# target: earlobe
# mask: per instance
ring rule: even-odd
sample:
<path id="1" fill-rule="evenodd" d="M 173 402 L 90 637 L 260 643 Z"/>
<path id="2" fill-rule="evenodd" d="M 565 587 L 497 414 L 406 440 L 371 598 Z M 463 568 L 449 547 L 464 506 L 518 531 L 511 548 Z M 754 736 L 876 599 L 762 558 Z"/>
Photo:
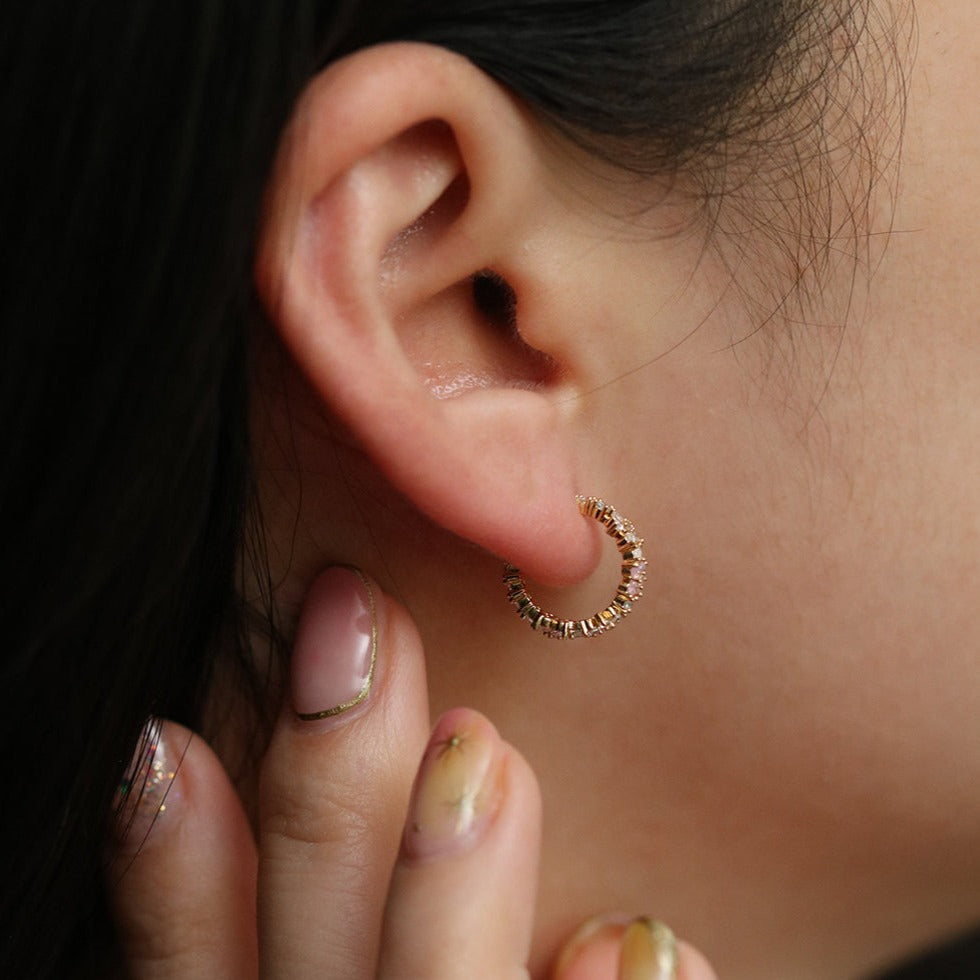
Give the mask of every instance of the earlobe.
<path id="1" fill-rule="evenodd" d="M 558 586 L 587 578 L 598 560 L 599 535 L 577 510 L 577 460 L 569 441 L 560 365 L 526 343 L 474 298 L 474 278 L 491 268 L 518 268 L 521 234 L 535 190 L 533 149 L 527 119 L 507 94 L 466 60 L 427 45 L 398 44 L 362 51 L 328 69 L 310 84 L 286 133 L 269 190 L 269 201 L 258 249 L 257 284 L 271 320 L 316 392 L 395 486 L 435 522 L 515 564 L 537 581 Z M 433 364 L 436 374 L 478 379 L 452 398 L 432 389 Z"/>

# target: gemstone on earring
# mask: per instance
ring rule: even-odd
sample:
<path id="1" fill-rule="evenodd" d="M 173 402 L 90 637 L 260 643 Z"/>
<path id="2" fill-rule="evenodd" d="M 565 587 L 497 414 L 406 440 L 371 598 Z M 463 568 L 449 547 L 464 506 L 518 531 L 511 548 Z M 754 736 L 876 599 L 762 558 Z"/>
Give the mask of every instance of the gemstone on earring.
<path id="1" fill-rule="evenodd" d="M 600 498 L 578 496 L 576 500 L 582 515 L 596 519 L 614 540 L 621 557 L 621 581 L 616 593 L 608 606 L 587 619 L 565 620 L 539 608 L 530 597 L 519 570 L 508 562 L 505 566 L 503 580 L 507 588 L 507 599 L 517 607 L 518 615 L 529 623 L 534 630 L 554 639 L 572 639 L 598 635 L 614 628 L 632 609 L 632 602 L 642 596 L 648 565 L 643 550 L 643 540 L 639 537 L 633 524 Z"/>

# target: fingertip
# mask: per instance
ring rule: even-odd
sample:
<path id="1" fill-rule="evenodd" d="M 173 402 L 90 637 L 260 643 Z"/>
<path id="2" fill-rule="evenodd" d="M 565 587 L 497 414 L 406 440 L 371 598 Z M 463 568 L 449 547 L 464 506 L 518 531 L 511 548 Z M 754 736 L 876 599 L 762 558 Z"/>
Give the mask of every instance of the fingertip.
<path id="1" fill-rule="evenodd" d="M 675 940 L 672 931 L 661 922 L 645 917 L 629 917 L 615 912 L 590 918 L 578 928 L 566 942 L 556 959 L 551 980 L 717 980 L 716 974 L 702 953 L 684 940 Z"/>
<path id="2" fill-rule="evenodd" d="M 618 968 L 620 946 L 623 932 L 629 921 L 629 916 L 611 913 L 592 917 L 581 924 L 564 943 L 553 965 L 551 976 L 552 980 L 609 980 L 615 976 Z"/>
<path id="3" fill-rule="evenodd" d="M 402 858 L 408 861 L 447 857 L 475 846 L 496 817 L 505 798 L 505 756 L 503 744 L 494 726 L 483 715 L 469 709 L 458 708 L 446 712 L 434 725 L 415 779 L 404 832 Z"/>
<path id="4" fill-rule="evenodd" d="M 110 837 L 107 872 L 108 884 L 129 975 L 136 977 L 173 977 L 195 975 L 250 977 L 254 971 L 255 847 L 245 813 L 219 760 L 203 740 L 174 722 L 149 722 L 139 742 L 129 774 L 120 791 L 115 827 Z"/>
<path id="5" fill-rule="evenodd" d="M 109 845 L 110 866 L 118 878 L 155 876 L 175 879 L 181 868 L 190 867 L 203 856 L 220 856 L 230 851 L 254 857 L 254 840 L 241 803 L 218 757 L 202 738 L 175 722 L 151 718 L 141 734 L 131 765 L 118 793 Z M 125 888 L 125 881 L 114 881 Z"/>
<path id="6" fill-rule="evenodd" d="M 317 575 L 306 594 L 295 631 L 289 673 L 289 695 L 276 730 L 312 736 L 353 729 L 377 708 L 385 712 L 414 712 L 428 729 L 427 691 L 421 639 L 414 622 L 400 603 L 385 594 L 373 577 L 360 569 L 348 566 L 329 566 Z"/>
<path id="7" fill-rule="evenodd" d="M 540 843 L 540 795 L 536 778 L 524 758 L 501 737 L 489 720 L 474 710 L 455 708 L 441 717 L 433 729 L 413 791 L 402 851 L 393 873 L 386 911 L 379 977 L 422 976 L 486 976 L 523 975 L 530 949 Z"/>
<path id="8" fill-rule="evenodd" d="M 415 780 L 405 828 L 402 856 L 407 861 L 446 857 L 478 846 L 482 838 L 491 833 L 510 832 L 511 825 L 523 836 L 537 834 L 540 821 L 541 803 L 537 780 L 527 762 L 513 746 L 503 740 L 494 725 L 482 714 L 469 708 L 455 708 L 442 715 L 433 728 Z"/>
<path id="9" fill-rule="evenodd" d="M 270 974 L 315 973 L 325 976 L 366 975 L 376 956 L 377 932 L 393 867 L 397 861 L 412 782 L 430 728 L 421 639 L 402 605 L 384 594 L 371 578 L 357 570 L 332 568 L 323 572 L 313 585 L 297 624 L 288 700 L 281 710 L 259 773 L 260 896 L 258 921 L 262 968 Z M 310 935 L 320 937 L 312 949 Z"/>

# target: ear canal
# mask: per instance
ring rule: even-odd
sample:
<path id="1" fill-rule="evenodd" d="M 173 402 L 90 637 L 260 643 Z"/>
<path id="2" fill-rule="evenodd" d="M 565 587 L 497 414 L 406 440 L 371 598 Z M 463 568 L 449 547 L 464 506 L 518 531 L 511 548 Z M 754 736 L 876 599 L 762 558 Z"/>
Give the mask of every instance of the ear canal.
<path id="1" fill-rule="evenodd" d="M 577 508 L 576 456 L 568 445 L 563 412 L 549 386 L 513 383 L 520 371 L 540 372 L 548 357 L 522 344 L 512 328 L 516 303 L 498 278 L 485 274 L 512 245 L 512 223 L 525 217 L 518 202 L 535 169 L 526 165 L 526 122 L 506 94 L 465 60 L 422 45 L 392 45 L 387 52 L 362 51 L 315 83 L 302 104 L 304 132 L 319 121 L 327 128 L 347 101 L 347 150 L 334 153 L 291 136 L 276 167 L 268 225 L 259 244 L 258 285 L 280 334 L 325 404 L 342 420 L 385 476 L 435 522 L 522 568 L 530 578 L 551 586 L 583 580 L 596 566 L 600 548 L 599 535 Z M 501 383 L 451 398 L 436 398 L 423 382 L 406 337 L 410 324 L 422 323 L 424 338 L 500 360 Z M 363 86 L 375 91 L 380 76 L 387 76 L 405 111 L 396 118 L 387 104 L 365 103 Z M 489 282 L 504 300 L 503 315 L 488 316 Z M 483 274 L 482 310 L 474 299 L 474 275 Z M 494 331 L 507 342 L 487 342 L 488 331 Z M 369 105 L 360 116 L 349 108 Z"/>

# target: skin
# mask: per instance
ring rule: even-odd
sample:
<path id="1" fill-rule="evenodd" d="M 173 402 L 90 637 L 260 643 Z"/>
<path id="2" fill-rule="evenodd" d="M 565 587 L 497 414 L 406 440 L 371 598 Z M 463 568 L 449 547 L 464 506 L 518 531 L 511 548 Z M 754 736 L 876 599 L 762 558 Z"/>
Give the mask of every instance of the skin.
<path id="1" fill-rule="evenodd" d="M 460 708 L 444 716 L 433 731 L 421 772 L 414 772 L 428 729 L 423 655 L 418 635 L 403 609 L 371 585 L 374 628 L 383 662 L 367 699 L 358 707 L 328 719 L 304 721 L 286 704 L 262 765 L 261 815 L 255 835 L 221 762 L 201 738 L 170 722 L 155 732 L 152 789 L 134 805 L 131 834 L 117 845 L 110 872 L 129 976 L 142 980 L 282 978 L 288 980 L 329 976 L 393 978 L 523 977 L 531 940 L 540 830 L 540 799 L 535 778 L 525 760 L 475 711 Z M 702 955 L 647 925 L 618 920 L 591 924 L 572 939 L 554 975 L 565 980 L 663 980 L 672 962 L 679 980 L 715 980 Z M 296 643 L 318 648 L 338 643 L 322 612 L 337 596 L 321 582 L 306 601 Z M 451 832 L 441 817 L 460 785 L 456 778 L 467 768 L 480 786 L 476 820 Z M 294 694 L 318 681 L 299 661 L 293 673 Z"/>
<path id="2" fill-rule="evenodd" d="M 980 554 L 980 345 L 976 342 L 980 240 L 970 203 L 980 198 L 980 141 L 972 101 L 980 83 L 980 12 L 970 0 L 944 0 L 920 8 L 915 63 L 902 51 L 909 84 L 901 169 L 885 168 L 866 229 L 874 273 L 848 260 L 826 269 L 815 304 L 757 330 L 770 293 L 760 285 L 782 254 L 761 237 L 742 256 L 732 289 L 734 211 L 723 212 L 712 244 L 662 184 L 626 185 L 553 143 L 514 103 L 502 101 L 499 128 L 482 131 L 481 115 L 458 110 L 495 97 L 480 79 L 423 49 L 398 47 L 385 64 L 418 82 L 417 118 L 447 118 L 462 149 L 457 158 L 436 139 L 411 139 L 366 174 L 367 197 L 342 197 L 336 179 L 392 141 L 387 120 L 351 113 L 364 137 L 346 160 L 286 135 L 256 273 L 274 331 L 260 353 L 255 415 L 263 510 L 278 603 L 288 627 L 317 571 L 338 561 L 363 567 L 416 621 L 424 650 L 428 709 L 416 691 L 385 686 L 381 696 L 414 710 L 410 774 L 421 754 L 427 720 L 463 703 L 485 714 L 534 771 L 544 804 L 540 883 L 527 963 L 541 977 L 571 929 L 599 909 L 653 913 L 702 948 L 722 977 L 856 978 L 980 919 L 980 696 L 975 588 Z M 645 536 L 652 563 L 645 598 L 614 632 L 593 640 L 559 643 L 530 632 L 505 602 L 498 553 L 533 571 L 535 597 L 564 615 L 587 615 L 607 602 L 616 576 L 612 545 L 583 527 L 572 502 L 553 518 L 535 494 L 526 447 L 491 437 L 524 394 L 534 435 L 556 484 L 608 496 Z M 465 229 L 455 211 L 390 256 L 366 246 L 361 262 L 303 250 L 302 221 L 356 205 L 354 227 L 383 245 L 430 204 L 391 176 L 421 160 L 439 187 L 462 167 L 472 183 L 471 213 L 507 218 Z M 518 326 L 526 343 L 558 364 L 553 372 L 472 307 L 467 278 L 485 267 L 501 272 L 517 293 Z M 333 74 L 298 110 L 314 120 L 357 98 L 362 78 L 382 69 L 361 53 L 348 74 Z M 431 426 L 427 406 L 402 395 L 401 367 L 345 344 L 352 330 L 385 340 L 445 413 Z M 401 826 L 408 776 L 400 789 L 370 795 L 369 820 Z M 440 104 L 420 80 L 456 70 L 457 105 Z M 471 494 L 465 475 L 489 459 L 486 494 Z M 345 352 L 350 379 L 332 372 L 330 343 Z M 417 898 L 419 935 L 441 920 Z M 465 434 L 459 450 L 439 443 L 439 427 Z M 528 530 L 507 538 L 507 520 L 528 513 Z M 298 284 L 281 270 L 297 266 L 317 273 Z M 485 186 L 496 188 L 496 209 L 481 210 Z M 387 434 L 393 403 L 406 430 Z M 341 233 L 344 255 L 357 254 L 359 240 Z M 347 751 L 325 739 L 325 757 Z M 419 466 L 400 455 L 406 439 Z"/>

